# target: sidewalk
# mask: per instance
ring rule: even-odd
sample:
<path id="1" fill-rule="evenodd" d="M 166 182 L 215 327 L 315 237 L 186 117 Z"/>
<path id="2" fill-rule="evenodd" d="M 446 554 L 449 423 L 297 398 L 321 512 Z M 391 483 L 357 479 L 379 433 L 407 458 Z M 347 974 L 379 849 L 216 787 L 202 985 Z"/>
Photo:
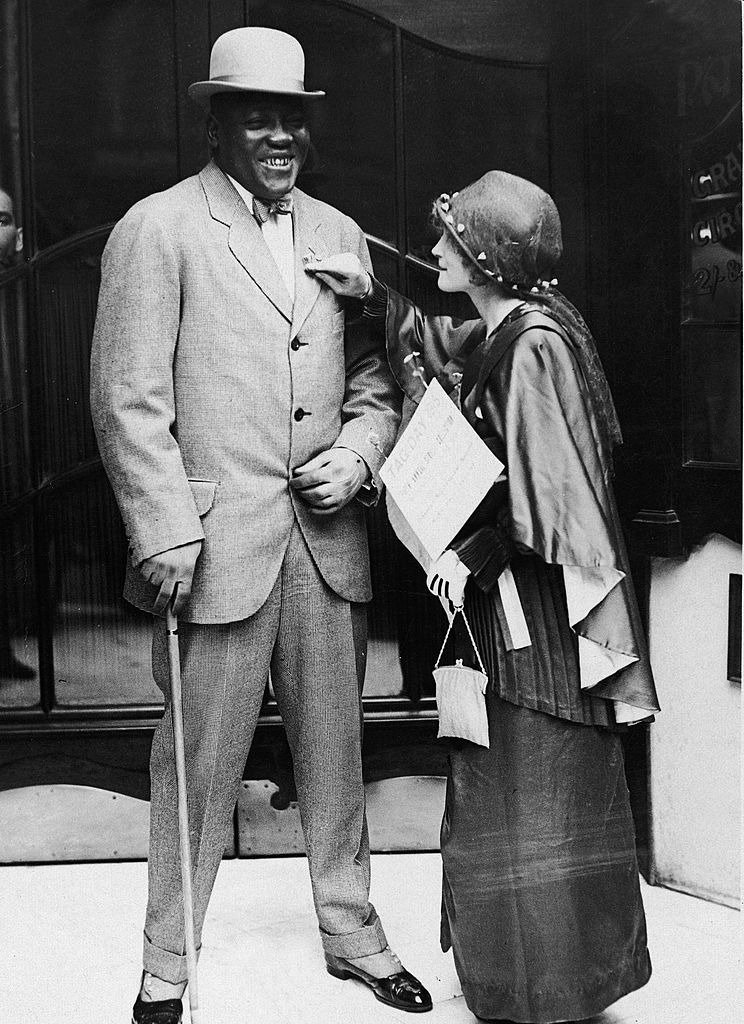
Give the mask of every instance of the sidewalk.
<path id="1" fill-rule="evenodd" d="M 208 917 L 200 969 L 200 998 L 203 1024 L 411 1024 L 414 1019 L 431 1024 L 476 1024 L 461 995 L 451 956 L 440 953 L 438 943 L 440 862 L 438 854 L 374 854 L 372 899 L 380 911 L 392 946 L 432 992 L 435 1010 L 418 1018 L 380 1005 L 363 985 L 331 978 L 324 970 L 304 858 L 237 860 L 222 863 Z M 141 927 L 146 895 L 146 864 L 121 863 L 1 867 L 0 872 L 0 942 L 4 953 L 0 981 L 0 1023 L 5 1024 L 128 1024 L 140 972 Z M 654 974 L 649 984 L 593 1020 L 591 1024 L 739 1024 L 744 1018 L 741 996 L 741 936 L 737 911 L 663 889 L 643 886 Z"/>

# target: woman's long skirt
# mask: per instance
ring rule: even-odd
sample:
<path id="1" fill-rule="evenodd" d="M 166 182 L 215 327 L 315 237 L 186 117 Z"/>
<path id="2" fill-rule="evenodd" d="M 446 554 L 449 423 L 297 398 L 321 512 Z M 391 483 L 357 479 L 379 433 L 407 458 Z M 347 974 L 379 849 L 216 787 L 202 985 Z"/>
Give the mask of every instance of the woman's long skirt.
<path id="1" fill-rule="evenodd" d="M 441 839 L 443 866 L 442 948 L 452 948 L 467 1005 L 478 1017 L 526 1022 L 576 1021 L 598 1013 L 621 996 L 646 984 L 651 970 L 638 877 L 633 827 L 619 735 L 605 728 L 573 722 L 503 700 L 489 686 L 490 749 L 453 741 L 450 753 L 450 771 Z"/>

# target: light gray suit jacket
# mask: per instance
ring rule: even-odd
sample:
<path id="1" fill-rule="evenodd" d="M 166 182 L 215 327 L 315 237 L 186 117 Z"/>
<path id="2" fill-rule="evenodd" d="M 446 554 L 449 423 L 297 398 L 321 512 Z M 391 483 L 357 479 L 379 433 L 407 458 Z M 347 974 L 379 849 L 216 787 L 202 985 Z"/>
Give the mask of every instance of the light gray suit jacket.
<path id="1" fill-rule="evenodd" d="M 399 397 L 379 343 L 373 340 L 363 321 L 346 325 L 344 310 L 333 293 L 303 269 L 302 259 L 310 245 L 318 256 L 352 250 L 369 266 L 369 256 L 360 228 L 345 215 L 295 189 L 294 227 L 296 294 L 292 302 L 255 219 L 223 172 L 212 162 L 201 173 L 136 204 L 114 228 L 105 250 L 91 364 L 91 408 L 101 455 L 121 509 L 134 563 L 180 544 L 204 539 L 191 597 L 182 615 L 186 621 L 213 623 L 243 620 L 262 607 L 277 577 L 293 523 L 297 519 L 323 578 L 343 599 L 366 602 L 371 596 L 364 510 L 355 500 L 331 517 L 318 517 L 287 486 L 293 469 L 334 444 L 357 451 L 375 476 L 395 439 Z M 139 608 L 151 610 L 154 591 L 130 565 L 124 596 Z"/>

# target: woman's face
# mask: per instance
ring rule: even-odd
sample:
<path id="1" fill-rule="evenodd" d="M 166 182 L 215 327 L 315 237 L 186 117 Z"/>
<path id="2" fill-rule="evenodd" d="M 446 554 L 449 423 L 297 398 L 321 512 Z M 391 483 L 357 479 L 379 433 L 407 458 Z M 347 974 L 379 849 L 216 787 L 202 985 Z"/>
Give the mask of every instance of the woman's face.
<path id="1" fill-rule="evenodd" d="M 431 251 L 437 260 L 439 267 L 438 288 L 444 292 L 450 293 L 461 292 L 470 292 L 474 287 L 471 280 L 472 273 L 465 264 L 455 242 L 450 238 L 449 234 L 445 229 L 437 243 Z"/>

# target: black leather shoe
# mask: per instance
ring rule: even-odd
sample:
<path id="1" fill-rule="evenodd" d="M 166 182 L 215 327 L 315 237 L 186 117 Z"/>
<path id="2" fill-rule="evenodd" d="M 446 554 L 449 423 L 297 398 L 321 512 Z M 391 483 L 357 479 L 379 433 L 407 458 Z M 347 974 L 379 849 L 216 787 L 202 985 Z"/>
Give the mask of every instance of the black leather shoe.
<path id="1" fill-rule="evenodd" d="M 342 979 L 356 978 L 370 987 L 379 1001 L 394 1008 L 410 1012 L 425 1012 L 432 1009 L 431 996 L 418 979 L 404 969 L 390 976 L 383 978 L 374 977 L 344 958 L 326 954 L 326 964 L 328 973 L 337 978 Z"/>
<path id="2" fill-rule="evenodd" d="M 133 1008 L 132 1024 L 181 1024 L 182 1018 L 182 1000 L 174 999 L 145 1002 L 138 996 Z"/>

